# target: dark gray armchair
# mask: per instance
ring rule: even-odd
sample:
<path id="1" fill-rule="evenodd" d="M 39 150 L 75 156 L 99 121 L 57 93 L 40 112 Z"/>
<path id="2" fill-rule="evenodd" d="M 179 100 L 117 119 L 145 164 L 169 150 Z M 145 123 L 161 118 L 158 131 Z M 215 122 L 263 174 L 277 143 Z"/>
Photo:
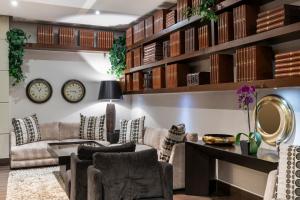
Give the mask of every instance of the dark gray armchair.
<path id="1" fill-rule="evenodd" d="M 158 161 L 157 151 L 154 149 L 131 153 L 117 153 L 113 154 L 109 153 L 98 153 L 94 154 L 94 164 L 88 168 L 88 200 L 140 200 L 144 199 L 151 200 L 173 200 L 173 172 L 172 165 Z"/>
<path id="2" fill-rule="evenodd" d="M 87 198 L 87 170 L 89 166 L 93 164 L 93 154 L 97 152 L 101 152 L 105 153 L 110 152 L 110 153 L 117 152 L 134 152 L 135 150 L 136 145 L 133 143 L 128 143 L 126 144 L 109 147 L 94 147 L 80 146 L 78 149 L 78 155 L 72 154 L 71 157 L 71 173 L 70 196 L 70 200 L 86 200 Z"/>

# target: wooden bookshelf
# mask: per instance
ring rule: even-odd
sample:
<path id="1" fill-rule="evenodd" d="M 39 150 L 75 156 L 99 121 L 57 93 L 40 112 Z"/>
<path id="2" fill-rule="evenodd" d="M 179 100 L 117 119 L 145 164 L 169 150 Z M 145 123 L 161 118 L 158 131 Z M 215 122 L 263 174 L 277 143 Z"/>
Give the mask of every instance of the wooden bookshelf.
<path id="1" fill-rule="evenodd" d="M 107 52 L 110 50 L 108 49 L 96 48 L 88 47 L 72 46 L 64 46 L 57 44 L 49 45 L 45 44 L 31 43 L 27 43 L 25 47 L 25 49 L 40 50 L 58 51 L 62 51 L 77 52 Z"/>
<path id="2" fill-rule="evenodd" d="M 222 91 L 226 91 L 235 90 L 245 84 L 249 84 L 254 86 L 258 89 L 275 88 L 296 87 L 300 87 L 300 77 L 292 77 L 290 78 L 273 79 L 265 80 L 261 80 L 248 82 L 228 83 L 215 84 L 211 84 L 192 86 L 187 86 L 174 88 L 170 89 L 166 88 L 158 89 L 149 89 L 141 91 L 138 91 L 126 92 L 125 95 L 142 94 L 168 93 L 181 93 L 186 92 L 184 93 L 193 92 L 205 92 Z"/>

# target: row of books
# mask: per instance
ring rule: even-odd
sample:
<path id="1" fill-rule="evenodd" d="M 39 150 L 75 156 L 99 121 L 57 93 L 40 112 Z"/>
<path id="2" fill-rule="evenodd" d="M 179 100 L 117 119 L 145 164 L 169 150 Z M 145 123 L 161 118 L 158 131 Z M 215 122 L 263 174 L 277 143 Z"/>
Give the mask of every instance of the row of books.
<path id="1" fill-rule="evenodd" d="M 137 48 L 133 50 L 133 67 L 136 67 L 141 66 L 141 48 Z"/>
<path id="2" fill-rule="evenodd" d="M 143 58 L 144 64 L 147 64 L 155 62 L 163 59 L 163 47 L 161 43 L 160 42 L 157 42 L 144 46 L 144 56 Z"/>
<path id="3" fill-rule="evenodd" d="M 189 0 L 177 0 L 177 22 L 179 22 L 187 18 L 185 14 L 186 11 L 188 7 L 191 7 L 191 1 Z"/>
<path id="4" fill-rule="evenodd" d="M 139 23 L 133 26 L 133 42 L 136 43 L 141 41 L 144 40 L 145 36 L 145 25 L 144 21 L 140 21 Z"/>
<path id="5" fill-rule="evenodd" d="M 232 55 L 220 54 L 214 54 L 210 56 L 211 64 L 210 83 L 215 84 L 221 83 L 232 82 L 234 81 L 234 75 L 233 68 L 234 66 L 233 61 L 233 57 Z"/>
<path id="6" fill-rule="evenodd" d="M 139 91 L 143 89 L 143 73 L 141 72 L 136 72 L 131 76 L 133 76 L 132 81 L 132 90 L 135 91 Z"/>
<path id="7" fill-rule="evenodd" d="M 198 50 L 198 43 L 199 45 L 198 40 L 197 33 L 198 33 L 196 28 L 192 27 L 194 28 L 190 28 L 186 30 L 185 31 L 185 53 L 187 53 L 194 52 L 194 51 Z"/>
<path id="8" fill-rule="evenodd" d="M 250 35 L 254 34 L 256 31 L 256 25 L 257 11 L 257 7 L 255 6 L 244 4 L 233 9 L 233 14 L 234 34 L 234 39 L 238 39 L 243 38 Z"/>
<path id="9" fill-rule="evenodd" d="M 186 86 L 187 82 L 186 79 L 187 79 L 187 75 L 189 71 L 189 68 L 186 66 L 182 64 L 169 64 L 171 65 L 167 65 L 165 70 L 166 78 L 166 88 L 174 88 L 182 86 Z"/>
<path id="10" fill-rule="evenodd" d="M 182 31 L 178 31 L 170 34 L 170 57 L 175 57 L 180 55 L 184 53 L 184 35 Z"/>
<path id="11" fill-rule="evenodd" d="M 126 68 L 129 69 L 133 67 L 135 65 L 133 64 L 134 58 L 133 51 L 130 51 L 126 53 Z"/>
<path id="12" fill-rule="evenodd" d="M 225 13 L 221 13 L 218 17 L 217 25 L 218 35 L 218 44 L 221 44 L 232 40 L 233 38 L 233 25 L 232 20 L 233 22 L 233 16 L 231 12 L 223 12 Z"/>
<path id="13" fill-rule="evenodd" d="M 300 74 L 300 50 L 295 51 L 276 54 L 275 57 L 275 78 L 281 78 L 295 76 L 299 76 Z"/>
<path id="14" fill-rule="evenodd" d="M 38 25 L 37 28 L 37 43 L 42 44 L 54 44 L 54 39 L 53 26 L 51 25 Z"/>
<path id="15" fill-rule="evenodd" d="M 199 44 L 199 48 L 209 48 L 207 47 L 211 46 L 211 29 L 209 25 L 205 25 L 200 27 L 199 26 L 198 33 L 198 38 Z"/>
<path id="16" fill-rule="evenodd" d="M 65 46 L 74 46 L 76 42 L 75 37 L 75 30 L 74 28 L 66 27 L 60 27 L 59 30 L 59 44 Z"/>
<path id="17" fill-rule="evenodd" d="M 187 86 L 192 86 L 196 85 L 209 84 L 210 82 L 210 72 L 196 72 L 198 73 L 193 73 L 187 74 Z"/>
<path id="18" fill-rule="evenodd" d="M 129 27 L 126 31 L 126 46 L 127 48 L 132 46 L 133 44 L 133 27 Z"/>
<path id="19" fill-rule="evenodd" d="M 165 68 L 163 67 L 156 67 L 152 69 L 152 77 L 153 89 L 160 89 L 165 87 Z"/>
<path id="20" fill-rule="evenodd" d="M 165 29 L 166 21 L 166 15 L 168 11 L 169 10 L 161 9 L 163 10 L 159 10 L 155 12 L 153 16 L 154 16 L 154 32 L 155 34 L 158 33 L 164 29 Z"/>
<path id="21" fill-rule="evenodd" d="M 177 11 L 175 10 L 170 11 L 168 14 L 167 12 L 166 19 L 166 28 L 167 28 L 175 24 L 176 24 L 177 20 Z"/>
<path id="22" fill-rule="evenodd" d="M 270 10 L 264 11 L 258 14 L 257 25 L 257 33 L 263 32 L 286 25 L 296 22 L 300 21 L 300 14 L 299 16 L 300 7 L 298 6 L 288 5 L 284 5 Z"/>
<path id="23" fill-rule="evenodd" d="M 94 31 L 90 30 L 87 30 L 81 29 L 79 33 L 81 34 L 79 35 L 80 41 L 80 46 L 85 47 L 94 47 Z"/>
<path id="24" fill-rule="evenodd" d="M 100 48 L 107 49 L 111 49 L 113 46 L 114 38 L 114 34 L 113 32 L 101 31 L 102 32 L 97 32 L 97 47 Z"/>
<path id="25" fill-rule="evenodd" d="M 272 48 L 271 47 L 261 46 L 249 46 L 251 47 L 247 47 L 236 50 L 236 56 L 237 76 L 237 80 L 238 82 L 243 81 L 249 81 L 258 80 L 269 79 L 273 78 L 272 58 L 273 56 Z"/>
<path id="26" fill-rule="evenodd" d="M 153 16 L 149 16 L 149 17 L 145 19 L 145 37 L 147 38 L 153 35 L 154 33 L 154 28 L 153 26 L 154 20 Z"/>

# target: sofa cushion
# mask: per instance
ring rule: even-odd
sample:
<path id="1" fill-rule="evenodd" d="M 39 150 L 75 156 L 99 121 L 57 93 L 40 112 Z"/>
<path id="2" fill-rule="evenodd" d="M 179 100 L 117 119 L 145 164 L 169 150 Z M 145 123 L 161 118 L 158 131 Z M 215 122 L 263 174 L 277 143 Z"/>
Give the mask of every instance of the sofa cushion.
<path id="1" fill-rule="evenodd" d="M 48 123 L 40 124 L 41 140 L 59 140 L 59 124 L 58 122 L 54 122 L 52 123 Z"/>
<path id="2" fill-rule="evenodd" d="M 11 159 L 15 161 L 29 160 L 40 159 L 53 158 L 53 156 L 47 151 L 48 143 L 57 142 L 59 141 L 57 140 L 49 140 L 47 141 L 40 141 L 32 143 L 22 145 L 18 146 L 11 147 Z"/>
<path id="3" fill-rule="evenodd" d="M 16 138 L 16 145 L 21 145 L 38 141 L 42 140 L 41 139 L 40 129 L 38 121 L 36 114 L 34 114 L 34 115 L 26 117 L 22 119 L 17 119 L 13 118 L 12 121 L 12 125 L 13 125 Z"/>
<path id="4" fill-rule="evenodd" d="M 145 131 L 144 138 L 144 144 L 152 147 L 158 150 L 160 150 L 161 142 L 168 134 L 168 130 L 167 129 L 153 128 L 149 128 L 147 127 Z"/>
<path id="5" fill-rule="evenodd" d="M 128 143 L 120 145 L 107 147 L 103 146 L 104 147 L 97 147 L 83 146 L 79 146 L 78 149 L 78 158 L 82 160 L 92 160 L 93 158 L 94 153 L 101 152 L 111 153 L 116 152 L 135 152 L 136 144 L 131 142 L 132 143 Z"/>
<path id="6" fill-rule="evenodd" d="M 105 115 L 97 116 L 85 116 L 81 114 L 80 115 L 80 120 L 81 118 L 80 127 L 80 137 L 81 139 L 98 140 L 103 140 L 101 141 L 107 140 L 105 122 Z"/>
<path id="7" fill-rule="evenodd" d="M 124 120 L 124 119 L 120 121 L 120 128 L 119 143 L 122 143 L 133 142 L 142 144 L 143 142 L 143 136 L 144 126 L 145 116 L 142 117 L 137 119 L 131 120 Z"/>
<path id="8" fill-rule="evenodd" d="M 80 137 L 80 123 L 66 123 L 60 122 L 59 125 L 59 136 L 60 136 L 59 140 L 72 139 L 79 139 Z"/>

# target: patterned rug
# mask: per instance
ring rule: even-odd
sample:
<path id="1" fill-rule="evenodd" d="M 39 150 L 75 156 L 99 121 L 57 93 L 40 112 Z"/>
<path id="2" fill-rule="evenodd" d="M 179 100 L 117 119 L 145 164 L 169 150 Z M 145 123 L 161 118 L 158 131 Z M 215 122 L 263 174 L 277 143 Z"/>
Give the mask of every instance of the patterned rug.
<path id="1" fill-rule="evenodd" d="M 7 195 L 6 200 L 69 200 L 65 192 L 61 186 L 62 180 L 60 177 L 55 175 L 55 172 L 59 171 L 59 167 L 49 167 L 47 168 L 43 168 L 20 170 L 15 170 L 10 172 L 9 175 L 7 189 Z"/>

